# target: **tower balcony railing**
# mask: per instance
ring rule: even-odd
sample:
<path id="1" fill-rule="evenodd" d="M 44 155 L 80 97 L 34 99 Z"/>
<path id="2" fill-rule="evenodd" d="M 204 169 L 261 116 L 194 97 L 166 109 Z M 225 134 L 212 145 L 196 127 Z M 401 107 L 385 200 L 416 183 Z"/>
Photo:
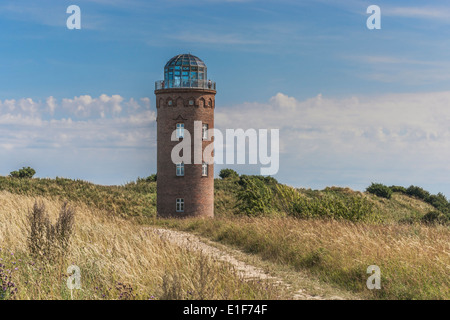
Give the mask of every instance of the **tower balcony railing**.
<path id="1" fill-rule="evenodd" d="M 199 88 L 201 89 L 216 90 L 216 83 L 210 80 L 185 80 L 178 79 L 174 80 L 167 80 L 169 81 L 160 80 L 155 82 L 155 90 L 167 89 L 176 88 L 195 88 L 195 89 Z"/>

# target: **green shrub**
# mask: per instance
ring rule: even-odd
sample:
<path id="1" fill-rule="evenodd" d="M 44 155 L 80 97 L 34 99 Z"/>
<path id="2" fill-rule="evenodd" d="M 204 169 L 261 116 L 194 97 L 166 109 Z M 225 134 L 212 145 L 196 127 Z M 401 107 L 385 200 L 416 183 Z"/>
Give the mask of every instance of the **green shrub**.
<path id="1" fill-rule="evenodd" d="M 408 189 L 400 186 L 392 186 L 390 187 L 393 192 L 399 192 L 422 200 L 428 203 L 434 207 L 439 211 L 446 213 L 446 212 L 450 212 L 450 204 L 447 199 L 441 192 L 436 195 L 432 195 L 427 191 L 420 187 L 411 185 Z"/>
<path id="2" fill-rule="evenodd" d="M 393 191 L 391 192 L 396 192 L 405 194 L 407 193 L 407 189 L 405 187 L 401 186 L 396 186 L 394 185 L 389 188 Z"/>
<path id="3" fill-rule="evenodd" d="M 374 217 L 373 210 L 373 205 L 364 198 L 356 195 L 344 198 L 333 195 L 324 195 L 323 197 L 315 199 L 311 201 L 303 201 L 296 203 L 294 207 L 297 212 L 297 217 L 320 217 L 336 219 L 343 219 L 353 221 L 357 221 L 366 220 Z"/>
<path id="4" fill-rule="evenodd" d="M 420 187 L 411 185 L 411 186 L 407 188 L 406 193 L 407 195 L 415 197 L 422 200 L 427 201 L 430 196 L 430 193 L 422 188 Z"/>
<path id="5" fill-rule="evenodd" d="M 271 212 L 273 209 L 272 201 L 273 199 L 273 193 L 271 189 L 265 184 L 263 179 L 256 178 L 252 176 L 241 176 L 239 183 L 242 187 L 237 196 L 238 200 L 238 204 L 237 205 L 241 211 L 248 215 L 260 215 Z"/>
<path id="6" fill-rule="evenodd" d="M 278 209 L 290 216 L 295 216 L 297 212 L 296 206 L 298 203 L 305 202 L 306 198 L 299 193 L 295 188 L 286 185 L 280 184 L 276 186 L 276 195 L 277 205 Z"/>
<path id="7" fill-rule="evenodd" d="M 258 180 L 267 185 L 269 185 L 275 187 L 278 183 L 278 181 L 274 178 L 270 176 L 252 175 L 241 175 L 240 177 L 239 184 L 242 185 L 246 179 L 253 179 Z"/>
<path id="8" fill-rule="evenodd" d="M 10 177 L 17 178 L 32 178 L 36 173 L 37 172 L 33 169 L 29 167 L 23 167 L 23 168 L 17 171 L 13 171 L 10 173 Z"/>
<path id="9" fill-rule="evenodd" d="M 136 179 L 138 180 L 137 182 L 143 181 L 148 182 L 156 182 L 157 180 L 157 174 L 152 174 L 146 178 L 143 179 L 141 178 Z"/>
<path id="10" fill-rule="evenodd" d="M 438 193 L 437 195 L 430 195 L 427 200 L 427 202 L 438 210 L 445 213 L 450 212 L 450 205 L 447 199 L 442 193 Z"/>
<path id="11" fill-rule="evenodd" d="M 219 177 L 223 179 L 230 178 L 239 178 L 239 174 L 234 170 L 230 169 L 222 169 L 219 174 Z"/>
<path id="12" fill-rule="evenodd" d="M 382 184 L 376 183 L 372 183 L 371 186 L 367 187 L 366 190 L 368 192 L 377 196 L 389 199 L 391 198 L 393 192 L 392 191 L 389 187 Z"/>
<path id="13" fill-rule="evenodd" d="M 284 212 L 291 216 L 299 218 L 322 218 L 343 219 L 353 221 L 369 220 L 375 218 L 373 206 L 369 201 L 360 195 L 349 195 L 345 197 L 330 192 L 324 193 L 317 197 L 309 199 L 302 195 L 296 190 L 287 186 L 281 185 L 277 185 L 277 194 L 278 202 Z"/>
<path id="14" fill-rule="evenodd" d="M 446 214 L 442 212 L 438 211 L 434 210 L 436 211 L 431 211 L 424 215 L 421 220 L 425 223 L 430 224 L 449 224 L 450 222 L 450 214 Z"/>

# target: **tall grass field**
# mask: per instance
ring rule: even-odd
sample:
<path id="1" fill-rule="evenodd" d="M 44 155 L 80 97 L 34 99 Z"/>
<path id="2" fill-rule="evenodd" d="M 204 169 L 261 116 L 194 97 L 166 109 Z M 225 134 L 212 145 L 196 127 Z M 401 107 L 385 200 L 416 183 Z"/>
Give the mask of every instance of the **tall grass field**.
<path id="1" fill-rule="evenodd" d="M 288 267 L 293 273 L 301 272 L 337 288 L 351 292 L 362 299 L 450 299 L 450 231 L 447 200 L 442 195 L 432 195 L 419 188 L 371 185 L 365 193 L 345 188 L 332 187 L 321 190 L 297 189 L 280 184 L 274 178 L 232 175 L 215 181 L 215 219 L 160 219 L 156 217 L 156 182 L 149 179 L 140 179 L 122 186 L 101 186 L 79 180 L 57 179 L 28 179 L 0 177 L 0 267 L 1 299 L 290 299 L 289 295 L 276 284 L 244 280 L 230 265 L 201 254 L 180 248 L 151 231 L 154 226 L 186 231 L 242 251 L 277 266 Z M 68 265 L 78 265 L 82 271 L 82 290 L 71 290 L 66 286 Z M 372 264 L 381 269 L 381 290 L 369 290 L 366 285 L 367 269 Z M 66 233 L 60 216 L 65 204 L 73 210 L 73 227 Z M 44 227 L 33 226 L 30 219 L 36 216 L 36 204 L 46 212 L 40 219 Z M 67 246 L 57 245 L 60 238 L 68 240 Z M 42 230 L 54 230 L 52 237 Z"/>

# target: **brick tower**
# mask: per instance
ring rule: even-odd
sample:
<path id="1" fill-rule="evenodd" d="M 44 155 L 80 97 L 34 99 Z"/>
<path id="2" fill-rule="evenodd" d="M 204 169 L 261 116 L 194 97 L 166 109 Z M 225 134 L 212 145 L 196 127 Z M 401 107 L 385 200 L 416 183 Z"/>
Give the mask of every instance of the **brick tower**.
<path id="1" fill-rule="evenodd" d="M 169 60 L 164 69 L 164 80 L 156 82 L 155 87 L 157 114 L 157 212 L 159 217 L 192 217 L 197 216 L 214 217 L 214 165 L 203 161 L 202 155 L 199 157 L 200 145 L 202 154 L 206 147 L 213 142 L 213 137 L 208 137 L 207 129 L 214 129 L 214 113 L 216 88 L 215 83 L 207 79 L 207 68 L 204 62 L 197 57 L 190 54 L 180 54 Z M 189 134 L 191 138 L 191 155 L 190 163 L 173 163 L 171 155 L 172 149 L 184 139 L 187 139 Z M 178 141 L 172 141 L 172 135 L 174 131 Z M 194 146 L 196 138 L 198 143 Z M 194 131 L 194 121 L 196 130 Z"/>

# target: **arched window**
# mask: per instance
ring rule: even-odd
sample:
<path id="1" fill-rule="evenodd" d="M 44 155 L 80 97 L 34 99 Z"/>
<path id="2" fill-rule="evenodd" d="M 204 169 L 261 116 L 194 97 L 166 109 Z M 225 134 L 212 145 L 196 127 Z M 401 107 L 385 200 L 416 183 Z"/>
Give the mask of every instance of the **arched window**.
<path id="1" fill-rule="evenodd" d="M 176 137 L 179 138 L 184 138 L 184 123 L 177 123 L 176 126 Z"/>
<path id="2" fill-rule="evenodd" d="M 203 162 L 202 165 L 202 176 L 208 176 L 208 164 L 205 162 Z"/>
<path id="3" fill-rule="evenodd" d="M 184 163 L 180 163 L 176 165 L 176 175 L 179 176 L 184 176 Z"/>
<path id="4" fill-rule="evenodd" d="M 208 124 L 204 124 L 206 123 L 202 124 L 202 139 L 204 140 L 208 140 Z"/>

